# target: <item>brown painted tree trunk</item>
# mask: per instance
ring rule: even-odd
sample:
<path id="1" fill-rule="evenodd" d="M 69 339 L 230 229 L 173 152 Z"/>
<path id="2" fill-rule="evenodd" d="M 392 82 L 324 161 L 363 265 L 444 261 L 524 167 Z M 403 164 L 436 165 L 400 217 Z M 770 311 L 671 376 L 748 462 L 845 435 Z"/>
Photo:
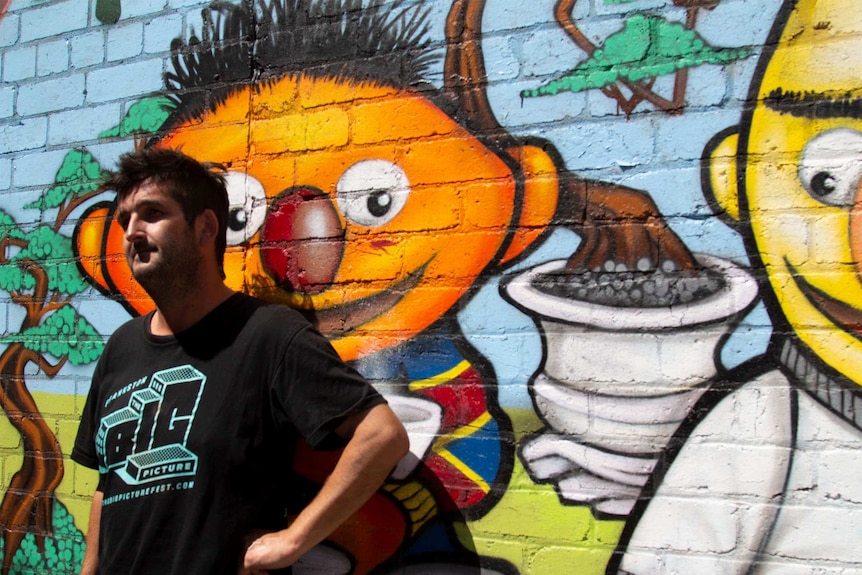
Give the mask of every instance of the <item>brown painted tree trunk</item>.
<path id="1" fill-rule="evenodd" d="M 61 448 L 55 435 L 45 421 L 26 385 L 24 374 L 24 368 L 28 362 L 37 360 L 37 355 L 18 343 L 12 343 L 0 356 L 0 403 L 10 422 L 21 435 L 24 457 L 22 466 L 13 476 L 0 505 L 0 527 L 3 533 L 4 547 L 2 570 L 3 575 L 10 573 L 12 560 L 27 533 L 33 533 L 39 549 L 43 551 L 45 537 L 52 534 L 52 511 L 55 491 L 63 477 L 64 472 Z"/>

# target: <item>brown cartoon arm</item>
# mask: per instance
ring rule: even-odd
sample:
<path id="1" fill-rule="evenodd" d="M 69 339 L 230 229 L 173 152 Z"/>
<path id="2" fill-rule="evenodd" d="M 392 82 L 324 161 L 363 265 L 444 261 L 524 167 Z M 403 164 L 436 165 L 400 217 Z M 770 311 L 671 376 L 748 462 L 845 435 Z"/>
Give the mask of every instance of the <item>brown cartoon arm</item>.
<path id="1" fill-rule="evenodd" d="M 554 223 L 571 228 L 582 238 L 582 242 L 567 264 L 567 272 L 572 273 L 600 268 L 610 261 L 616 264 L 624 264 L 628 270 L 644 269 L 644 258 L 648 264 L 647 269 L 656 269 L 668 260 L 672 261 L 677 269 L 690 269 L 696 265 L 695 259 L 679 237 L 672 231 L 650 197 L 642 191 L 615 184 L 585 180 L 569 173 L 562 173 L 561 178 L 561 208 Z"/>

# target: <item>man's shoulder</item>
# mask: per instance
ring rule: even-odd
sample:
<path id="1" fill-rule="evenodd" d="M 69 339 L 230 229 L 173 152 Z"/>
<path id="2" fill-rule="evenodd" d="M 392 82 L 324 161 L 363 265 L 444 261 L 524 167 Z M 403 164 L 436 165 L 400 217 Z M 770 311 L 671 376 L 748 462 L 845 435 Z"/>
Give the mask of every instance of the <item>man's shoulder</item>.
<path id="1" fill-rule="evenodd" d="M 231 299 L 229 308 L 225 313 L 245 319 L 246 329 L 261 335 L 267 335 L 291 336 L 312 326 L 308 319 L 300 312 L 286 305 L 268 302 L 262 299 L 237 292 Z"/>
<path id="2" fill-rule="evenodd" d="M 115 329 L 108 339 L 108 343 L 114 342 L 133 337 L 143 337 L 146 331 L 145 327 L 150 318 L 151 314 L 132 317 Z"/>

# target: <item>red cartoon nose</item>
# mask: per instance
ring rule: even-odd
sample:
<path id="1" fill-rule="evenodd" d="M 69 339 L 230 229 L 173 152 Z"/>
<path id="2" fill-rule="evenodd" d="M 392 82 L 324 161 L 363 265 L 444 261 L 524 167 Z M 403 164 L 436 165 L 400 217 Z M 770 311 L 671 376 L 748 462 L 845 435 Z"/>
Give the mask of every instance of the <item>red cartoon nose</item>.
<path id="1" fill-rule="evenodd" d="M 272 278 L 285 290 L 308 294 L 320 293 L 330 286 L 339 267 L 343 253 L 344 232 L 335 207 L 327 196 L 317 189 L 305 187 L 298 187 L 287 190 L 273 202 L 261 232 L 261 249 L 263 265 Z"/>

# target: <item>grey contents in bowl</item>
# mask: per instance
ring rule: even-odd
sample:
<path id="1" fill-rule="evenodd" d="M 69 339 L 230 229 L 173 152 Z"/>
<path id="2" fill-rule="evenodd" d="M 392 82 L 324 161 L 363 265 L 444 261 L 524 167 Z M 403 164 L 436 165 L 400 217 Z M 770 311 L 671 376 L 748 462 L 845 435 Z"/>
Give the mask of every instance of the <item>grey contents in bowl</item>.
<path id="1" fill-rule="evenodd" d="M 649 270 L 628 270 L 624 265 L 609 261 L 601 269 L 580 271 L 576 273 L 556 272 L 539 274 L 532 284 L 538 289 L 560 298 L 580 300 L 595 304 L 617 307 L 664 307 L 688 303 L 707 297 L 721 290 L 725 285 L 725 281 L 720 274 L 713 270 L 702 268 L 680 270 L 670 261 L 665 261 L 660 268 Z"/>

